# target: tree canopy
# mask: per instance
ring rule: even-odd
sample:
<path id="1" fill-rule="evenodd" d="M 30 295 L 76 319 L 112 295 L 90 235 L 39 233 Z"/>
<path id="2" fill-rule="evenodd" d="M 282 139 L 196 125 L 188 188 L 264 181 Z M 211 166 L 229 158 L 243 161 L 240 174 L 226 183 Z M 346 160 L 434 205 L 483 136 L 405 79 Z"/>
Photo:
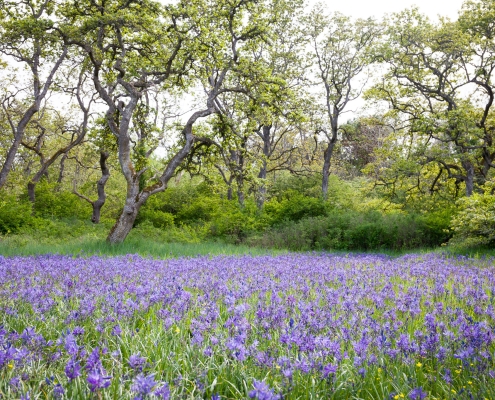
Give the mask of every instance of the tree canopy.
<path id="1" fill-rule="evenodd" d="M 164 2 L 149 0 L 88 0 L 4 1 L 0 1 L 0 71 L 4 84 L 0 90 L 0 190 L 11 196 L 27 196 L 34 210 L 43 199 L 35 195 L 39 183 L 51 184 L 55 190 L 69 193 L 80 206 L 92 208 L 92 221 L 98 223 L 108 200 L 115 222 L 106 239 L 112 243 L 122 242 L 140 219 L 140 210 L 154 196 L 171 189 L 186 173 L 207 185 L 212 196 L 224 197 L 243 212 L 253 199 L 260 229 L 270 223 L 261 216 L 283 200 L 276 188 L 292 176 L 319 182 L 319 190 L 310 192 L 331 208 L 338 205 L 332 186 L 332 175 L 374 198 L 380 212 L 392 209 L 430 211 L 448 203 L 447 209 L 468 210 L 472 196 L 491 196 L 495 163 L 494 75 L 495 71 L 495 2 L 491 0 L 467 0 L 455 21 L 443 18 L 433 22 L 414 7 L 381 20 L 357 19 L 334 12 L 322 3 L 310 9 L 302 0 L 203 0 Z M 309 215 L 327 213 L 309 205 Z M 160 214 L 165 225 L 176 218 Z"/>

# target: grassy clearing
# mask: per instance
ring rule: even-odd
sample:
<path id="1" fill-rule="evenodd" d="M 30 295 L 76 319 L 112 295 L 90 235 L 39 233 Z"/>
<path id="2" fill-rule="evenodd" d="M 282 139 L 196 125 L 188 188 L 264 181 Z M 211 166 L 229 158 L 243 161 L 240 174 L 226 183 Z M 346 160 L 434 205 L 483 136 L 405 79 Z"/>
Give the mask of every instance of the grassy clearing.
<path id="1" fill-rule="evenodd" d="M 189 257 L 201 255 L 232 255 L 251 254 L 255 255 L 266 254 L 279 254 L 284 252 L 251 247 L 242 245 L 234 245 L 221 242 L 183 243 L 172 243 L 162 242 L 144 237 L 131 236 L 123 244 L 111 245 L 102 238 L 83 237 L 79 238 L 70 238 L 56 242 L 52 240 L 39 240 L 27 234 L 0 238 L 0 254 L 4 256 L 27 256 L 45 254 L 84 255 L 100 255 L 113 256 L 131 254 L 138 254 L 142 256 L 150 256 L 154 258 Z"/>
<path id="2" fill-rule="evenodd" d="M 144 227 L 140 226 L 132 230 L 125 242 L 117 245 L 109 245 L 105 239 L 111 226 L 111 222 L 94 225 L 87 221 L 71 220 L 54 220 L 34 229 L 30 229 L 18 234 L 12 234 L 0 235 L 0 254 L 4 256 L 27 256 L 45 254 L 86 255 L 99 255 L 114 256 L 130 254 L 136 254 L 158 258 L 191 257 L 201 255 L 284 254 L 289 250 L 282 248 L 269 248 L 261 243 L 257 246 L 242 244 L 233 244 L 221 239 L 208 239 L 204 232 L 200 234 L 189 228 L 175 228 L 162 230 L 148 225 Z M 413 250 L 391 250 L 384 248 L 366 252 L 366 254 L 385 254 L 392 257 L 397 257 L 407 254 L 441 253 L 453 256 L 462 255 L 474 258 L 495 256 L 495 249 L 484 247 L 469 248 L 457 245 L 434 248 L 417 248 Z M 339 250 L 330 252 L 336 254 L 360 254 L 360 251 L 351 251 Z"/>
<path id="3" fill-rule="evenodd" d="M 239 244 L 232 244 L 219 240 L 190 243 L 184 242 L 167 242 L 155 237 L 143 236 L 133 232 L 123 244 L 111 245 L 105 241 L 104 231 L 99 234 L 85 234 L 80 237 L 68 236 L 64 238 L 56 237 L 37 237 L 31 234 L 10 235 L 0 236 L 0 255 L 7 256 L 28 256 L 44 254 L 87 255 L 114 256 L 132 254 L 156 258 L 194 257 L 200 255 L 238 255 L 249 254 L 254 255 L 275 254 L 285 254 L 289 250 L 281 249 L 270 249 Z M 399 257 L 406 254 L 417 254 L 440 253 L 452 256 L 460 255 L 476 259 L 484 257 L 495 257 L 495 249 L 484 247 L 473 248 L 457 246 L 449 246 L 434 249 L 426 248 L 404 251 L 396 251 L 385 249 L 378 251 L 369 252 L 365 254 L 383 254 L 393 257 Z M 360 252 L 332 251 L 333 254 L 360 254 Z"/>

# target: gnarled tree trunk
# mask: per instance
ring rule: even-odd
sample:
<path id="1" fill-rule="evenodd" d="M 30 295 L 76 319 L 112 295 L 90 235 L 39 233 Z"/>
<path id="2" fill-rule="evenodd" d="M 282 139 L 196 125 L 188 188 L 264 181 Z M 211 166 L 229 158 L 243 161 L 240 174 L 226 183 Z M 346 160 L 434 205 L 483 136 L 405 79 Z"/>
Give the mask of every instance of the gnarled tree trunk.
<path id="1" fill-rule="evenodd" d="M 324 152 L 324 161 L 322 169 L 322 194 L 324 199 L 326 199 L 328 194 L 329 181 L 330 173 L 331 162 L 334 149 L 336 143 L 336 139 L 330 141 L 327 146 Z"/>
<path id="2" fill-rule="evenodd" d="M 114 244 L 123 242 L 131 230 L 133 226 L 141 206 L 145 201 L 143 197 L 141 197 L 141 201 L 136 201 L 136 197 L 127 195 L 126 202 L 122 212 L 114 225 L 111 230 L 107 238 L 107 242 Z M 139 189 L 139 179 L 136 183 L 134 189 Z M 135 190 L 131 190 L 132 193 Z"/>
<path id="3" fill-rule="evenodd" d="M 100 222 L 101 214 L 101 210 L 106 200 L 105 186 L 110 176 L 110 171 L 106 163 L 110 153 L 101 150 L 100 155 L 100 167 L 102 175 L 97 184 L 98 199 L 94 201 L 91 200 L 87 197 L 77 192 L 75 188 L 73 190 L 74 194 L 90 203 L 93 209 L 91 221 L 96 224 Z"/>
<path id="4" fill-rule="evenodd" d="M 257 194 L 257 205 L 258 209 L 262 210 L 266 197 L 266 189 L 267 167 L 267 161 L 270 156 L 270 136 L 272 125 L 263 125 L 262 131 L 260 135 L 262 139 L 263 143 L 263 155 L 262 166 L 260 167 L 260 171 L 257 177 L 263 180 Z"/>

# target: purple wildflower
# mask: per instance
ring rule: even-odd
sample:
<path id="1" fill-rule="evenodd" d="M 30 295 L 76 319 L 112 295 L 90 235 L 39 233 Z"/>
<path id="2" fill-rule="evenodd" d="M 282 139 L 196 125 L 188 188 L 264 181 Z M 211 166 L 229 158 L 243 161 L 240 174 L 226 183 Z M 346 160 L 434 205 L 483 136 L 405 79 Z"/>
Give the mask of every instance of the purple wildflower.
<path id="1" fill-rule="evenodd" d="M 169 400 L 170 398 L 170 391 L 168 383 L 164 383 L 159 389 L 154 392 L 154 395 L 159 398 L 165 400 Z"/>
<path id="2" fill-rule="evenodd" d="M 119 324 L 118 324 L 114 326 L 111 333 L 114 336 L 120 336 L 122 334 L 122 330 Z"/>
<path id="3" fill-rule="evenodd" d="M 111 377 L 109 376 L 104 376 L 104 371 L 99 371 L 93 370 L 88 374 L 87 381 L 90 387 L 90 390 L 93 392 L 98 391 L 96 390 L 107 388 L 110 384 Z"/>
<path id="4" fill-rule="evenodd" d="M 76 358 L 71 358 L 68 362 L 65 367 L 65 373 L 69 380 L 72 380 L 80 376 L 81 372 L 81 367 L 79 363 Z"/>
<path id="5" fill-rule="evenodd" d="M 86 370 L 90 371 L 94 370 L 98 370 L 102 368 L 101 362 L 100 360 L 99 349 L 97 346 L 91 353 L 88 357 L 86 361 Z"/>
<path id="6" fill-rule="evenodd" d="M 73 334 L 69 333 L 65 338 L 65 349 L 69 355 L 73 356 L 77 354 L 79 350 L 79 346 L 77 344 L 76 338 Z"/>
<path id="7" fill-rule="evenodd" d="M 281 371 L 283 377 L 287 379 L 292 380 L 293 374 L 293 370 L 289 367 L 287 368 L 283 368 Z"/>
<path id="8" fill-rule="evenodd" d="M 409 394 L 409 398 L 412 400 L 422 400 L 426 398 L 427 397 L 427 393 L 423 391 L 424 390 L 420 387 L 416 387 L 418 388 L 414 388 Z"/>
<path id="9" fill-rule="evenodd" d="M 63 386 L 59 383 L 55 385 L 53 389 L 53 396 L 55 399 L 59 399 L 62 398 L 65 393 Z"/>
<path id="10" fill-rule="evenodd" d="M 16 377 L 11 378 L 9 382 L 9 385 L 12 387 L 13 391 L 16 391 L 20 389 L 21 385 L 21 380 L 18 376 L 14 376 Z"/>
<path id="11" fill-rule="evenodd" d="M 274 393 L 274 391 L 270 388 L 268 384 L 263 381 L 254 380 L 253 384 L 254 390 L 249 391 L 249 397 L 254 399 L 263 400 L 277 400 L 281 399 L 280 395 Z"/>
<path id="12" fill-rule="evenodd" d="M 131 369 L 141 371 L 143 366 L 144 366 L 146 359 L 140 356 L 140 353 L 136 353 L 138 354 L 132 354 L 129 358 L 128 363 L 131 368 Z"/>
<path id="13" fill-rule="evenodd" d="M 139 394 L 138 399 L 144 398 L 148 395 L 156 384 L 156 382 L 154 378 L 154 374 L 147 375 L 139 374 L 134 380 L 132 385 L 131 390 Z"/>
<path id="14" fill-rule="evenodd" d="M 446 383 L 450 384 L 452 383 L 452 379 L 451 370 L 447 368 L 445 368 L 443 375 L 443 377 Z"/>
<path id="15" fill-rule="evenodd" d="M 213 353 L 213 351 L 211 347 L 209 345 L 208 347 L 204 349 L 203 354 L 207 357 L 211 357 Z"/>
<path id="16" fill-rule="evenodd" d="M 322 374 L 324 379 L 328 378 L 331 375 L 335 374 L 337 370 L 337 366 L 331 365 L 332 364 L 328 364 L 323 367 L 323 369 Z"/>
<path id="17" fill-rule="evenodd" d="M 72 332 L 73 335 L 76 336 L 80 336 L 84 335 L 85 331 L 83 327 L 77 326 L 75 326 Z"/>

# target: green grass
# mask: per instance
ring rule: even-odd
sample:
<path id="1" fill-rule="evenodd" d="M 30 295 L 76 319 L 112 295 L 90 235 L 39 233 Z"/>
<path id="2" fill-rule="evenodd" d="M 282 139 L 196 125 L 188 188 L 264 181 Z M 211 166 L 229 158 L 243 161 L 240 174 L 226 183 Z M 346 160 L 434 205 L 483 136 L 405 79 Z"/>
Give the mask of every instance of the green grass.
<path id="1" fill-rule="evenodd" d="M 487 246 L 467 247 L 457 245 L 455 246 L 448 246 L 444 248 L 440 248 L 439 251 L 444 251 L 448 254 L 455 255 L 461 255 L 466 256 L 472 258 L 491 257 L 495 257 L 495 248 Z"/>
<path id="2" fill-rule="evenodd" d="M 254 255 L 277 254 L 283 254 L 289 251 L 285 249 L 270 249 L 239 244 L 232 244 L 219 240 L 208 240 L 190 243 L 184 242 L 166 242 L 159 239 L 146 236 L 141 237 L 137 234 L 131 233 L 123 243 L 113 245 L 106 242 L 105 236 L 84 235 L 80 237 L 37 237 L 28 234 L 12 235 L 0 237 L 0 255 L 7 256 L 27 256 L 43 254 L 88 255 L 97 255 L 114 256 L 130 254 L 136 254 L 158 258 L 192 257 L 202 255 L 235 255 L 250 254 Z M 404 251 L 396 251 L 384 249 L 366 252 L 370 254 L 385 254 L 395 258 L 410 253 L 430 253 L 433 249 L 419 249 Z M 360 253 L 349 251 L 331 251 L 332 253 L 339 254 Z"/>
<path id="3" fill-rule="evenodd" d="M 160 236 L 141 236 L 139 231 L 132 232 L 123 243 L 111 245 L 105 241 L 106 232 L 101 226 L 89 232 L 78 237 L 68 235 L 64 237 L 49 235 L 37 236 L 33 233 L 27 234 L 0 236 L 0 255 L 7 256 L 26 256 L 43 254 L 90 255 L 101 255 L 112 256 L 134 254 L 156 258 L 191 257 L 201 255 L 222 255 L 251 254 L 255 255 L 268 254 L 278 254 L 287 252 L 282 250 L 271 250 L 241 245 L 234 245 L 220 241 L 186 242 L 168 242 L 160 240 Z"/>
<path id="4" fill-rule="evenodd" d="M 205 232 L 196 231 L 190 227 L 173 228 L 166 230 L 159 229 L 149 225 L 141 225 L 133 229 L 124 243 L 113 245 L 108 244 L 105 239 L 112 225 L 111 221 L 95 225 L 89 221 L 71 220 L 46 220 L 44 224 L 17 234 L 0 235 L 0 255 L 7 256 L 27 256 L 40 254 L 97 255 L 115 256 L 129 254 L 137 254 L 156 258 L 189 257 L 200 255 L 232 255 L 251 254 L 255 255 L 287 253 L 287 249 L 270 249 L 240 244 L 234 244 L 218 239 L 209 238 Z M 453 256 L 462 255 L 474 258 L 489 257 L 495 257 L 495 248 L 486 247 L 465 247 L 459 245 L 449 246 L 434 248 L 419 248 L 400 251 L 382 248 L 366 252 L 370 254 L 385 254 L 393 257 L 397 257 L 411 253 L 422 254 L 434 252 L 448 254 Z M 340 250 L 330 252 L 339 254 L 360 253 L 359 251 L 346 251 Z"/>
<path id="5" fill-rule="evenodd" d="M 36 236 L 32 234 L 24 234 L 0 236 L 0 255 L 7 256 L 28 256 L 41 254 L 92 255 L 100 255 L 113 256 L 131 254 L 136 254 L 158 258 L 190 257 L 201 255 L 233 255 L 250 254 L 254 255 L 273 254 L 282 254 L 288 251 L 284 249 L 269 249 L 238 244 L 234 245 L 220 240 L 209 240 L 191 243 L 183 242 L 169 242 L 163 241 L 158 237 L 140 236 L 139 232 L 132 232 L 124 243 L 112 245 L 106 242 L 105 237 L 106 232 L 100 227 L 95 235 L 95 231 L 77 237 L 71 236 L 62 237 L 58 236 Z M 486 247 L 478 247 L 474 248 L 455 246 L 448 246 L 435 249 L 427 248 L 421 248 L 403 251 L 397 251 L 384 249 L 373 251 L 368 251 L 369 254 L 385 254 L 395 258 L 409 253 L 424 254 L 433 252 L 444 253 L 454 256 L 461 255 L 472 258 L 495 257 L 495 249 Z M 357 252 L 350 252 L 336 251 L 335 253 L 349 254 Z"/>

